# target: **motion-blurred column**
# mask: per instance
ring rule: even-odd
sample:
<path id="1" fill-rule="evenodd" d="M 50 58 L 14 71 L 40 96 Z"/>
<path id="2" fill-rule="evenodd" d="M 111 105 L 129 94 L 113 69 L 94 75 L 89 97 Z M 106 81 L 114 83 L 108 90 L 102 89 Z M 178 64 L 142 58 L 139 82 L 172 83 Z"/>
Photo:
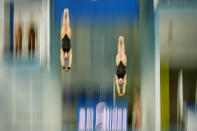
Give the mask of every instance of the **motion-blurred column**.
<path id="1" fill-rule="evenodd" d="M 55 40 L 57 34 L 55 30 L 54 8 L 54 1 L 56 0 L 43 0 L 43 3 L 47 3 L 48 5 L 47 10 L 49 11 L 49 15 L 47 12 L 49 19 L 49 23 L 50 27 L 48 31 L 47 29 L 47 33 L 50 33 L 49 37 L 49 41 L 46 42 L 50 42 L 50 55 L 49 53 L 50 59 L 50 68 L 49 72 L 44 75 L 43 78 L 44 78 L 43 83 L 44 83 L 43 90 L 43 97 L 44 105 L 43 103 L 44 109 L 43 108 L 44 116 L 44 131 L 62 131 L 62 119 L 61 114 L 62 116 L 61 107 L 61 97 L 62 93 L 61 86 L 61 77 L 60 79 L 61 74 L 60 73 L 61 69 L 59 65 L 60 61 L 59 52 L 59 48 L 60 44 L 58 44 Z"/>
<path id="2" fill-rule="evenodd" d="M 151 130 L 159 131 L 160 129 L 160 80 L 159 55 L 159 51 L 158 32 L 157 29 L 159 28 L 154 26 L 158 24 L 155 22 L 154 1 L 140 0 L 139 6 L 140 10 L 139 11 L 140 30 L 141 58 L 141 91 L 142 113 L 142 131 Z"/>
<path id="3" fill-rule="evenodd" d="M 167 130 L 169 128 L 170 120 L 170 94 L 169 85 L 170 87 L 169 80 L 170 69 L 169 62 L 169 58 L 167 58 L 161 57 L 161 63 L 160 74 L 161 72 L 160 77 L 161 77 L 160 86 L 161 94 L 160 92 L 161 98 L 161 104 L 160 102 L 161 108 L 161 129 L 163 130 Z"/>
<path id="4" fill-rule="evenodd" d="M 1 0 L 0 3 L 0 72 L 2 70 L 3 60 L 3 51 L 4 45 L 3 47 L 4 43 L 4 0 Z"/>
<path id="5" fill-rule="evenodd" d="M 40 61 L 41 67 L 49 69 L 50 61 L 50 35 L 49 37 L 50 33 L 50 0 L 42 0 L 42 13 L 41 26 L 40 28 L 41 32 L 40 47 Z"/>

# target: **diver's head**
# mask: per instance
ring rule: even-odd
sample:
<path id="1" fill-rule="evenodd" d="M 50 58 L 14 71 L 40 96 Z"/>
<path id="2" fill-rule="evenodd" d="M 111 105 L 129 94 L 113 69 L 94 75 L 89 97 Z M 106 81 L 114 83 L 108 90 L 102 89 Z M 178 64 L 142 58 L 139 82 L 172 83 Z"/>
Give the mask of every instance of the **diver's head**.
<path id="1" fill-rule="evenodd" d="M 119 81 L 119 85 L 123 85 L 124 83 L 123 79 L 121 78 L 119 78 L 118 83 Z"/>
<path id="2" fill-rule="evenodd" d="M 68 59 L 68 52 L 65 52 L 64 54 L 64 58 L 67 59 Z"/>

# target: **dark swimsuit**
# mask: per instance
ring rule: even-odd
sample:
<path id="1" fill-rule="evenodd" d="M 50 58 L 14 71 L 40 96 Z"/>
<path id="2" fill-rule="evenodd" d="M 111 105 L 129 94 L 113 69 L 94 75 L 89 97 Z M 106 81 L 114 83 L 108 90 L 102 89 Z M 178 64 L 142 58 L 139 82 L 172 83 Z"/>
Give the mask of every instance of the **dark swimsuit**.
<path id="1" fill-rule="evenodd" d="M 126 73 L 126 67 L 123 63 L 121 60 L 117 67 L 117 73 L 116 71 L 117 76 L 120 80 L 121 77 L 123 79 Z"/>
<path id="2" fill-rule="evenodd" d="M 62 40 L 62 50 L 65 52 L 69 52 L 69 51 L 71 47 L 70 40 L 67 35 L 65 35 Z"/>

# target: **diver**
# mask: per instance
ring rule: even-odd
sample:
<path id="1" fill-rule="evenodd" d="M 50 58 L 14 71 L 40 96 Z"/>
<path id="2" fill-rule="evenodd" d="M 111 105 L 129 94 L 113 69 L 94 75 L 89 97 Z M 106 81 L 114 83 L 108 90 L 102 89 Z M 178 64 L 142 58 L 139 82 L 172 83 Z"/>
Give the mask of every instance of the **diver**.
<path id="1" fill-rule="evenodd" d="M 116 79 L 116 84 L 118 95 L 121 96 L 125 95 L 126 87 L 126 83 L 127 79 L 126 81 L 127 77 L 126 72 L 127 58 L 125 52 L 125 47 L 124 38 L 123 36 L 119 36 L 118 48 L 118 52 L 116 58 L 116 63 L 117 69 L 115 77 Z M 122 92 L 121 94 L 120 87 L 120 86 L 124 87 L 122 88 Z"/>
<path id="2" fill-rule="evenodd" d="M 66 7 L 64 10 L 62 23 L 61 32 L 61 42 L 62 42 L 60 54 L 60 58 L 62 69 L 63 69 L 67 72 L 71 69 L 72 63 L 72 50 L 70 41 L 71 39 L 71 30 L 69 16 L 69 11 Z M 68 60 L 68 67 L 66 67 L 65 62 L 65 60 Z"/>

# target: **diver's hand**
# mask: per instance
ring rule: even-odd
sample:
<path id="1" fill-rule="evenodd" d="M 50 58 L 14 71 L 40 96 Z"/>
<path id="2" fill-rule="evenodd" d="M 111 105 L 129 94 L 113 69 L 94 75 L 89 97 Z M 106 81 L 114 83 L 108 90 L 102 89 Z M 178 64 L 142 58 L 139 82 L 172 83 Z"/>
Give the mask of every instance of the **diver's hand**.
<path id="1" fill-rule="evenodd" d="M 119 96 L 124 96 L 125 94 L 125 92 L 121 93 L 119 93 Z"/>
<path id="2" fill-rule="evenodd" d="M 67 68 L 64 66 L 62 66 L 62 69 L 65 70 Z"/>
<path id="3" fill-rule="evenodd" d="M 123 93 L 119 93 L 119 96 L 123 96 L 124 94 Z"/>

